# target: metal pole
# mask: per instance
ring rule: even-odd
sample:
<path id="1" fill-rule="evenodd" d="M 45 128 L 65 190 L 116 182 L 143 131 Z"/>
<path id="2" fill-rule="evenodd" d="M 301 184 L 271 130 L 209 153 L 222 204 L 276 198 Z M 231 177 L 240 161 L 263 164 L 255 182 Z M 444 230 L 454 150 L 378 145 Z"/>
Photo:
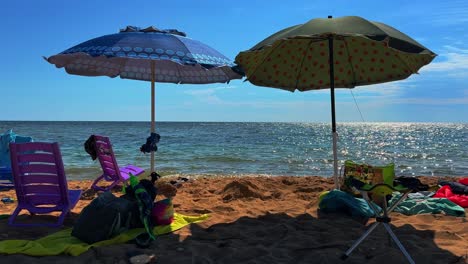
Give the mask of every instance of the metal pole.
<path id="1" fill-rule="evenodd" d="M 151 133 L 155 133 L 155 66 L 154 61 L 151 61 Z M 155 155 L 154 151 L 151 151 L 151 173 L 155 171 Z"/>
<path id="2" fill-rule="evenodd" d="M 331 34 L 328 38 L 329 50 L 329 61 L 330 75 L 329 73 L 330 79 L 331 101 L 332 124 L 333 149 L 333 153 L 334 163 L 333 162 L 334 170 L 334 175 L 335 188 L 339 190 L 338 173 L 338 168 L 337 145 L 337 137 L 336 128 L 335 107 L 335 103 L 334 70 L 333 41 L 333 37 Z M 327 18 L 331 19 L 331 15 Z"/>

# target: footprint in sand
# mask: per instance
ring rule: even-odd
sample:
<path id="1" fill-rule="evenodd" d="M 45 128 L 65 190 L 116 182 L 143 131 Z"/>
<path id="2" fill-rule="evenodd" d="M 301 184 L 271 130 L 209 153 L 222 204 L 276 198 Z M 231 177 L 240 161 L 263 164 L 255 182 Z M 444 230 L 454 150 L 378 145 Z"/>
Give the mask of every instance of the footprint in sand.
<path id="1" fill-rule="evenodd" d="M 234 208 L 227 206 L 217 206 L 213 208 L 215 212 L 230 212 L 237 211 Z"/>

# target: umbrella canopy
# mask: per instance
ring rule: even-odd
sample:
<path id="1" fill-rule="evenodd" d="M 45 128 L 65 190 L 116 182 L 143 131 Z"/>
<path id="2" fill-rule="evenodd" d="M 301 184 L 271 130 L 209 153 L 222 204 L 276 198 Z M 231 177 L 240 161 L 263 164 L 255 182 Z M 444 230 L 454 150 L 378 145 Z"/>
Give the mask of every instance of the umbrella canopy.
<path id="1" fill-rule="evenodd" d="M 239 53 L 235 60 L 239 67 L 244 71 L 248 81 L 259 86 L 272 87 L 292 91 L 304 91 L 331 88 L 332 127 L 335 183 L 338 189 L 338 164 L 336 144 L 337 140 L 335 114 L 334 88 L 353 88 L 357 86 L 375 84 L 404 79 L 415 73 L 423 66 L 431 62 L 436 55 L 413 39 L 399 31 L 383 23 L 368 21 L 360 17 L 352 16 L 336 18 L 330 16 L 326 19 L 314 19 L 302 24 L 286 28 L 272 35 L 248 50 Z"/>
<path id="2" fill-rule="evenodd" d="M 154 139 L 155 123 L 155 91 L 154 82 L 198 84 L 219 83 L 224 83 L 234 79 L 240 79 L 242 76 L 232 70 L 233 63 L 218 51 L 199 41 L 186 37 L 185 33 L 173 29 L 163 30 L 152 27 L 142 29 L 138 27 L 129 26 L 115 34 L 107 35 L 92 39 L 70 48 L 58 54 L 45 59 L 58 68 L 65 68 L 66 73 L 87 76 L 104 76 L 147 81 L 151 81 L 152 95 L 151 131 Z M 151 172 L 154 172 L 154 151 L 151 151 Z"/>

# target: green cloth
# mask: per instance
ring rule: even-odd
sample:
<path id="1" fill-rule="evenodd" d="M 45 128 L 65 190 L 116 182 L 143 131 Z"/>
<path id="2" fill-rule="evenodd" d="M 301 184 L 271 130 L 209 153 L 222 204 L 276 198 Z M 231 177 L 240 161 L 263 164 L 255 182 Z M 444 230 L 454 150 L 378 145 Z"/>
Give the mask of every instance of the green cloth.
<path id="1" fill-rule="evenodd" d="M 444 213 L 451 216 L 465 216 L 465 210 L 460 206 L 456 204 L 445 198 L 434 198 L 426 197 L 424 198 L 407 198 L 398 205 L 394 211 L 399 212 L 406 215 L 412 215 L 428 213 L 435 214 Z M 397 200 L 402 195 L 400 194 L 393 196 L 389 203 L 390 205 Z"/>
<path id="2" fill-rule="evenodd" d="M 93 247 L 105 246 L 115 244 L 123 243 L 133 239 L 138 235 L 145 231 L 143 228 L 129 230 L 111 239 L 102 241 L 92 244 L 87 244 L 72 236 L 71 233 L 72 229 L 66 229 L 36 240 L 35 241 L 23 240 L 6 240 L 0 242 L 0 253 L 9 254 L 16 254 L 18 253 L 33 256 L 47 256 L 63 254 L 68 254 L 74 256 L 78 256 Z M 155 235 L 160 235 L 174 231 L 192 223 L 200 222 L 206 220 L 209 216 L 205 214 L 197 216 L 187 216 L 175 213 L 174 214 L 174 221 L 170 225 L 160 226 L 156 226 L 153 230 Z"/>

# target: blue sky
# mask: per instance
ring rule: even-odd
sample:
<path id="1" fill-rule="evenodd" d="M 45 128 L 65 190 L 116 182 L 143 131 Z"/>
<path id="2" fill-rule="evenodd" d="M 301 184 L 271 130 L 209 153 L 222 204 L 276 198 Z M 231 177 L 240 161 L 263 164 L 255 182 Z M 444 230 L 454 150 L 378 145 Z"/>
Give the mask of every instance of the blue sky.
<path id="1" fill-rule="evenodd" d="M 16 0 L 3 2 L 0 11 L 0 24 L 3 28 L 1 35 L 0 93 L 3 111 L 0 111 L 0 120 L 117 120 L 146 121 L 150 120 L 150 84 L 146 82 L 104 77 L 87 77 L 70 75 L 43 60 L 41 56 L 50 56 L 89 39 L 103 35 L 116 33 L 127 25 L 146 27 L 152 25 L 159 28 L 174 28 L 186 32 L 188 36 L 206 43 L 232 59 L 241 51 L 248 49 L 268 36 L 288 26 L 299 24 L 318 17 L 355 15 L 390 25 L 409 35 L 439 55 L 432 63 L 421 69 L 419 74 L 402 81 L 361 87 L 352 90 L 363 115 L 364 121 L 468 122 L 468 2 L 464 0 L 438 1 L 433 0 L 393 1 L 359 0 L 297 1 L 256 1 L 248 0 L 226 1 L 216 0 L 194 1 L 136 1 L 99 0 L 59 1 Z M 330 122 L 329 90 L 292 93 L 278 89 L 259 87 L 237 80 L 227 84 L 193 85 L 156 84 L 156 120 L 161 121 L 276 121 L 299 122 Z M 349 89 L 341 89 L 336 94 L 337 122 L 362 121 Z"/>

